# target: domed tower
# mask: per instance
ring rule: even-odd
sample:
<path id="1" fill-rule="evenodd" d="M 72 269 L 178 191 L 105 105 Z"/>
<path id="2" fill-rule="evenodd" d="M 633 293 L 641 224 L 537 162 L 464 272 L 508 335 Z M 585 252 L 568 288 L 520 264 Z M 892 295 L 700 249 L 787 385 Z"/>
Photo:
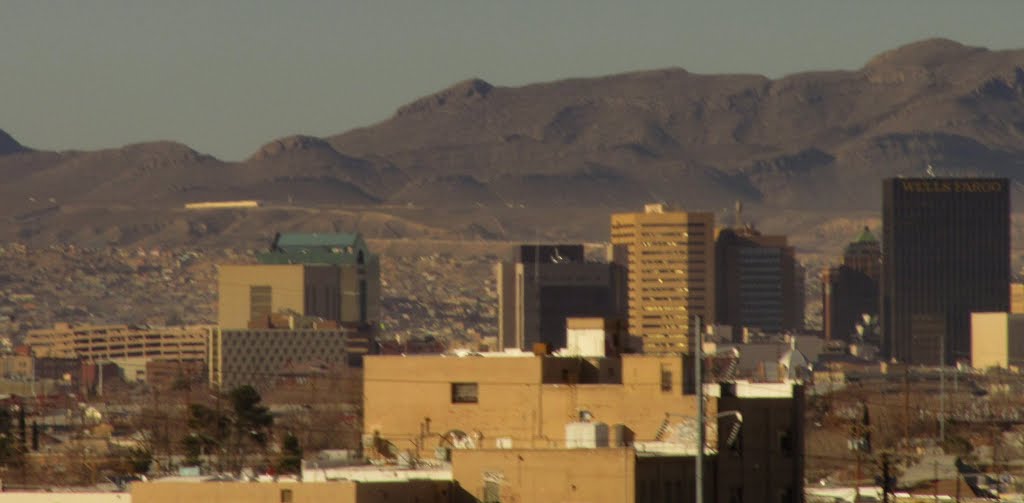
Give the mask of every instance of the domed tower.
<path id="1" fill-rule="evenodd" d="M 865 320 L 865 315 L 870 319 L 877 319 L 880 305 L 879 288 L 881 269 L 881 244 L 866 225 L 856 239 L 847 245 L 844 252 L 842 265 L 828 269 L 823 276 L 823 321 L 826 340 L 850 340 L 857 332 L 857 324 Z M 869 334 L 867 338 L 878 334 Z"/>

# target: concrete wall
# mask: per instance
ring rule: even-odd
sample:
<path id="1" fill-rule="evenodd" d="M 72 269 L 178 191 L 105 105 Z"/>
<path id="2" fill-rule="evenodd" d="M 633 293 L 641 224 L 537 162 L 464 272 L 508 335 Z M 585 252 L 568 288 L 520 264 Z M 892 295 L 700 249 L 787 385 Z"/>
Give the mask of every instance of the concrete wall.
<path id="1" fill-rule="evenodd" d="M 531 502 L 548 502 L 635 503 L 636 455 L 632 448 L 606 448 L 602 449 L 514 449 L 458 450 L 453 452 L 453 476 L 461 488 L 472 497 L 471 501 L 483 501 L 485 480 L 493 481 L 500 489 L 500 501 Z"/>
<path id="2" fill-rule="evenodd" d="M 250 320 L 250 287 L 260 285 L 270 286 L 272 298 L 272 313 L 288 309 L 298 313 L 304 313 L 304 276 L 303 265 L 220 265 L 218 277 L 218 326 L 223 329 L 246 329 Z"/>
<path id="3" fill-rule="evenodd" d="M 621 383 L 561 384 L 562 371 L 579 365 L 580 359 L 543 357 L 503 358 L 421 356 L 371 356 L 364 359 L 364 434 L 377 433 L 399 449 L 414 451 L 422 435 L 422 450 L 439 446 L 440 436 L 451 430 L 459 430 L 477 439 L 477 447 L 495 447 L 497 438 L 511 438 L 513 447 L 564 447 L 566 423 L 578 420 L 580 411 L 589 411 L 596 420 L 610 425 L 623 424 L 634 432 L 636 440 L 652 440 L 667 413 L 690 415 L 696 410 L 695 396 L 683 394 L 683 367 L 681 358 L 630 355 L 621 359 Z M 478 403 L 452 403 L 452 383 L 477 383 Z M 670 374 L 671 389 L 662 391 L 662 370 Z M 430 418 L 429 431 L 424 434 L 425 418 Z M 712 401 L 708 409 L 715 410 Z"/>

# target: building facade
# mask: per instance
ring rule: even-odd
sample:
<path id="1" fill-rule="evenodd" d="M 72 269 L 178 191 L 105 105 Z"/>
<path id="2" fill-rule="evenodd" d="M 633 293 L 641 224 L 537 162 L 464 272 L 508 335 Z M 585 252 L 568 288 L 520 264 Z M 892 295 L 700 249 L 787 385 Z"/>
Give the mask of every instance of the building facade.
<path id="1" fill-rule="evenodd" d="M 804 424 L 805 400 L 803 387 L 782 384 L 748 383 L 720 384 L 718 390 L 718 410 L 724 412 L 736 412 L 740 415 L 722 414 L 718 424 L 717 489 L 717 501 L 724 503 L 755 503 L 767 501 L 802 502 L 804 494 Z"/>
<path id="2" fill-rule="evenodd" d="M 1024 314 L 998 312 L 1000 313 L 971 313 L 971 367 L 978 369 L 998 368 L 1007 369 L 1019 369 L 1024 368 Z"/>
<path id="3" fill-rule="evenodd" d="M 572 317 L 604 317 L 617 318 L 625 315 L 625 269 L 617 264 L 589 262 L 585 258 L 583 245 L 553 245 L 533 246 L 525 245 L 517 248 L 516 257 L 512 262 L 500 262 L 495 267 L 498 295 L 499 349 L 512 348 L 531 349 L 535 343 L 544 343 L 553 348 L 565 347 L 566 342 L 566 319 Z"/>
<path id="4" fill-rule="evenodd" d="M 696 450 L 696 395 L 685 394 L 684 358 L 676 356 L 628 355 L 618 358 L 587 359 L 501 353 L 434 356 L 367 356 L 364 386 L 364 445 L 377 456 L 442 459 L 450 457 L 453 478 L 472 501 L 562 501 L 635 502 L 689 501 L 694 493 Z M 803 501 L 803 389 L 799 386 L 763 383 L 706 384 L 707 444 L 704 475 L 705 500 L 718 502 Z"/>
<path id="5" fill-rule="evenodd" d="M 881 312 L 883 352 L 886 357 L 913 364 L 935 364 L 971 358 L 970 312 L 1007 312 L 1009 308 L 1010 250 L 1010 206 L 1009 183 L 1008 179 L 990 179 L 898 178 L 883 181 L 883 234 L 882 307 Z"/>
<path id="6" fill-rule="evenodd" d="M 221 389 L 228 390 L 244 385 L 250 385 L 258 390 L 265 391 L 304 375 L 317 375 L 344 374 L 344 369 L 361 366 L 363 356 L 373 351 L 374 339 L 366 329 L 348 328 L 327 329 L 297 328 L 262 328 L 237 330 L 217 329 L 213 331 L 208 349 L 209 373 L 210 383 Z"/>
<path id="7" fill-rule="evenodd" d="M 627 269 L 629 334 L 641 338 L 644 353 L 661 354 L 680 354 L 688 352 L 695 317 L 700 316 L 707 324 L 715 321 L 714 213 L 673 211 L 664 204 L 649 204 L 643 213 L 625 213 L 611 215 L 611 241 L 614 247 L 615 262 L 625 264 Z"/>
<path id="8" fill-rule="evenodd" d="M 690 501 L 694 495 L 695 455 L 646 455 L 626 446 L 596 449 L 461 449 L 453 452 L 453 477 L 471 502 L 566 502 L 621 503 L 659 503 L 665 501 Z M 714 456 L 708 456 L 705 463 L 705 502 L 716 502 Z"/>
<path id="9" fill-rule="evenodd" d="M 403 502 L 438 503 L 465 502 L 452 494 L 453 488 L 450 481 L 409 480 L 376 482 L 359 482 L 348 480 L 325 482 L 301 482 L 294 481 L 262 482 L 208 480 L 176 480 L 164 481 L 159 479 L 154 481 L 141 481 L 132 484 L 130 498 L 123 498 L 133 503 L 177 503 L 186 501 L 199 502 L 248 503 L 376 503 L 384 501 Z M 113 494 L 124 496 L 122 492 Z M 47 501 L 56 501 L 48 497 Z"/>
<path id="10" fill-rule="evenodd" d="M 841 265 L 827 269 L 822 276 L 823 314 L 823 322 L 826 340 L 837 340 L 850 341 L 856 333 L 856 325 L 863 322 L 864 315 L 877 318 L 881 302 L 879 290 L 882 262 L 881 245 L 866 226 L 859 236 L 846 247 Z"/>
<path id="11" fill-rule="evenodd" d="M 794 248 L 788 245 L 786 237 L 763 235 L 750 226 L 737 229 L 728 228 L 720 231 L 716 241 L 715 265 L 716 277 L 716 314 L 718 323 L 738 328 L 742 327 L 773 333 L 803 329 L 804 307 L 802 269 L 796 261 Z"/>
<path id="12" fill-rule="evenodd" d="M 278 234 L 269 251 L 258 255 L 260 264 L 222 265 L 218 267 L 218 325 L 224 329 L 248 329 L 252 320 L 278 313 L 290 313 L 321 318 L 348 325 L 375 325 L 379 320 L 380 275 L 378 257 L 370 253 L 359 234 Z"/>
<path id="13" fill-rule="evenodd" d="M 31 349 L 33 356 L 37 358 L 78 359 L 83 361 L 116 363 L 123 371 L 125 378 L 131 381 L 146 380 L 146 362 L 157 360 L 201 363 L 205 361 L 206 347 L 213 327 L 204 325 L 160 327 L 119 325 L 73 325 L 66 323 L 58 323 L 51 329 L 29 330 L 24 341 Z"/>
<path id="14" fill-rule="evenodd" d="M 1024 283 L 1011 283 L 1010 288 L 1010 312 L 1016 314 L 1024 314 Z"/>
<path id="15" fill-rule="evenodd" d="M 634 433 L 637 439 L 653 439 L 667 414 L 693 416 L 696 409 L 695 395 L 684 390 L 684 383 L 692 385 L 684 376 L 684 357 L 674 356 L 625 355 L 621 358 L 590 359 L 531 355 L 503 356 L 499 353 L 486 356 L 367 356 L 364 361 L 364 434 L 373 435 L 404 450 L 419 444 L 423 449 L 438 447 L 436 439 L 426 446 L 420 440 L 464 436 L 478 448 L 505 446 L 528 448 L 555 448 L 565 446 L 565 425 L 585 411 L 597 421 L 610 425 L 621 424 Z"/>

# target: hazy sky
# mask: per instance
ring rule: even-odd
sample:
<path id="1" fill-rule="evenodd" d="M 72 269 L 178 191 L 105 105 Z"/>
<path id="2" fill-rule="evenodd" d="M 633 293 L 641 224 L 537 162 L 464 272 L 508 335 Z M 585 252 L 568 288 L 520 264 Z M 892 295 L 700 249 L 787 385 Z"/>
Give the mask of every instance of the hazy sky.
<path id="1" fill-rule="evenodd" d="M 399 105 L 468 77 L 479 76 L 498 86 L 673 66 L 701 73 L 740 72 L 774 76 L 813 69 L 858 68 L 875 53 L 912 41 L 937 35 L 991 48 L 1024 48 L 1024 0 L 638 0 L 633 2 L 594 0 L 372 0 L 100 1 L 0 0 L 0 127 L 28 146 L 47 149 L 100 148 L 158 139 L 173 139 L 224 159 L 243 159 L 268 140 L 295 133 L 328 135 L 387 119 Z"/>

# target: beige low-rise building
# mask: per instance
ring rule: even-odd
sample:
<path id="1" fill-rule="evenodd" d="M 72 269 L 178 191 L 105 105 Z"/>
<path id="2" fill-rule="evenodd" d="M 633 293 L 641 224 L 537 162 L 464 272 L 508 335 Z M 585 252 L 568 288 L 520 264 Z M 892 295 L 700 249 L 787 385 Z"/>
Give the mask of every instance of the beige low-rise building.
<path id="1" fill-rule="evenodd" d="M 442 463 L 450 459 L 453 479 L 472 501 L 552 501 L 625 502 L 686 501 L 693 492 L 697 445 L 697 399 L 687 374 L 689 360 L 679 356 L 628 355 L 612 358 L 563 357 L 519 352 L 489 353 L 462 353 L 428 356 L 367 356 L 364 361 L 364 453 L 381 461 Z M 738 382 L 706 385 L 706 501 L 741 502 L 802 501 L 804 400 L 802 387 L 787 384 Z"/>
<path id="2" fill-rule="evenodd" d="M 363 503 L 396 502 L 446 503 L 451 501 L 451 482 L 445 481 L 357 482 L 353 481 L 342 481 L 303 483 L 293 482 L 226 482 L 191 480 L 187 481 L 161 481 L 134 483 L 131 487 L 131 503 L 170 503 L 193 502 L 242 503 Z"/>
<path id="3" fill-rule="evenodd" d="M 971 313 L 971 367 L 981 369 L 990 368 L 1019 369 L 1024 363 L 1024 314 L 1019 314 L 1000 312 L 990 313 Z"/>
<path id="4" fill-rule="evenodd" d="M 595 449 L 487 449 L 457 450 L 453 452 L 453 476 L 470 501 L 479 502 L 501 501 L 544 502 L 638 503 L 693 500 L 695 456 L 644 456 L 629 447 Z M 715 501 L 713 456 L 705 460 L 705 501 Z"/>
<path id="5" fill-rule="evenodd" d="M 695 394 L 684 394 L 684 359 L 678 356 L 625 355 L 620 358 L 601 358 L 591 359 L 498 353 L 457 356 L 369 356 L 364 359 L 364 433 L 389 442 L 400 450 L 432 449 L 453 438 L 461 438 L 477 447 L 556 448 L 565 446 L 565 424 L 578 420 L 583 415 L 608 425 L 623 425 L 618 431 L 630 430 L 636 439 L 654 439 L 667 414 L 692 417 L 696 410 Z"/>

